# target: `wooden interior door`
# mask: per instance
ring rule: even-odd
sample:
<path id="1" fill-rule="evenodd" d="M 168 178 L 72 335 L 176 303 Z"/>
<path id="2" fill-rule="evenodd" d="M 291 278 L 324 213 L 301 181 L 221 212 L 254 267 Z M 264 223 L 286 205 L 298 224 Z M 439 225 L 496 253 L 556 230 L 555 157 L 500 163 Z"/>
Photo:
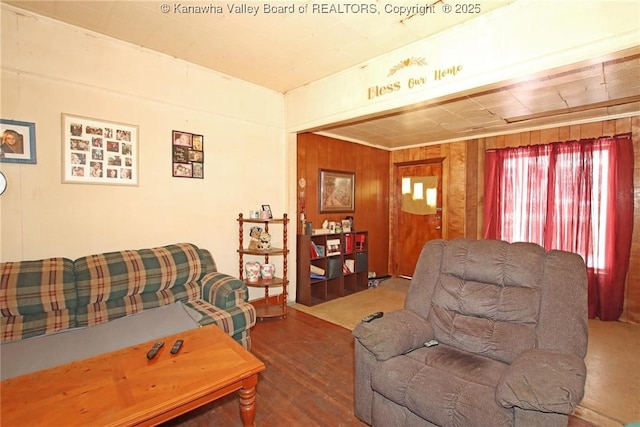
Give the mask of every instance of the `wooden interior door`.
<path id="1" fill-rule="evenodd" d="M 442 164 L 440 160 L 436 163 L 402 164 L 395 165 L 395 176 L 394 189 L 396 228 L 395 226 L 394 275 L 409 277 L 413 276 L 417 260 L 425 243 L 430 240 L 442 238 Z M 402 186 L 403 178 L 411 177 L 437 177 L 436 211 L 431 214 L 420 214 L 410 213 L 403 209 L 403 190 Z"/>

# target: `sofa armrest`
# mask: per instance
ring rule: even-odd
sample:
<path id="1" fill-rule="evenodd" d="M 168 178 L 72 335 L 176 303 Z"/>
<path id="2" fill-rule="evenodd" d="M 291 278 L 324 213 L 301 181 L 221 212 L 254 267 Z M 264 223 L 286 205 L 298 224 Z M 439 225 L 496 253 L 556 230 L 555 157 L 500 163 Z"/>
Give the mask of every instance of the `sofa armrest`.
<path id="1" fill-rule="evenodd" d="M 558 353 L 546 350 L 536 349 L 522 352 L 501 376 L 496 389 L 495 399 L 501 405 L 508 408 L 513 407 L 544 412 L 572 414 L 583 397 L 586 378 L 586 366 L 584 360 L 575 355 Z"/>
<path id="2" fill-rule="evenodd" d="M 383 318 L 376 319 L 370 322 L 360 322 L 353 331 L 353 334 L 362 345 L 375 355 L 376 359 L 380 361 L 402 354 L 423 346 L 425 342 L 433 338 L 434 334 L 432 325 L 428 321 L 409 309 L 403 309 L 383 314 Z"/>
<path id="3" fill-rule="evenodd" d="M 200 284 L 202 289 L 201 296 L 203 300 L 217 307 L 225 309 L 234 307 L 240 304 L 248 301 L 248 290 L 246 284 L 242 281 L 232 276 L 218 272 L 209 272 L 201 279 Z"/>

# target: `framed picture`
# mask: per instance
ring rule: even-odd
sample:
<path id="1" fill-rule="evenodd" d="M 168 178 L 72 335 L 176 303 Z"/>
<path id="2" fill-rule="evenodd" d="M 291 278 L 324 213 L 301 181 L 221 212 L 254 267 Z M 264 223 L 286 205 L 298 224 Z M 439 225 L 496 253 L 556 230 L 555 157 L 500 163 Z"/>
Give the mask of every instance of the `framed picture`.
<path id="1" fill-rule="evenodd" d="M 36 164 L 35 131 L 35 123 L 10 120 L 0 119 L 0 133 L 1 137 L 0 156 L 0 162 L 11 163 Z"/>
<path id="2" fill-rule="evenodd" d="M 62 167 L 63 183 L 72 183 L 135 186 L 139 185 L 138 165 L 139 161 L 138 126 L 85 117 L 62 114 Z"/>
<path id="3" fill-rule="evenodd" d="M 272 211 L 271 210 L 270 205 L 262 205 L 262 211 L 264 211 L 268 213 L 268 217 L 269 219 L 273 219 Z"/>
<path id="4" fill-rule="evenodd" d="M 174 130 L 172 133 L 172 169 L 173 177 L 191 178 L 195 178 L 204 179 L 204 148 L 203 150 L 204 136 L 187 132 Z"/>
<path id="5" fill-rule="evenodd" d="M 355 208 L 355 173 L 321 169 L 319 175 L 319 201 L 320 213 L 343 212 L 354 212 Z"/>

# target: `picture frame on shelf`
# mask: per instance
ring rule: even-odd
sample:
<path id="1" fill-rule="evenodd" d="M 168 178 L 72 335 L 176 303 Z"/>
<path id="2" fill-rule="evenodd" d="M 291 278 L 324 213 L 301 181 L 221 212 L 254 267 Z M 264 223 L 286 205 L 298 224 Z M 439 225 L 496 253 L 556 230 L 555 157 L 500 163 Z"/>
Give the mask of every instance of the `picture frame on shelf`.
<path id="1" fill-rule="evenodd" d="M 204 136 L 202 135 L 183 131 L 173 130 L 172 133 L 172 177 L 204 179 Z"/>
<path id="2" fill-rule="evenodd" d="M 264 204 L 262 206 L 262 211 L 267 212 L 268 218 L 269 219 L 273 219 L 273 215 L 271 210 L 270 205 Z"/>
<path id="3" fill-rule="evenodd" d="M 139 162 L 138 126 L 134 125 L 62 113 L 62 183 L 68 183 L 133 186 L 139 186 L 138 166 Z"/>
<path id="4" fill-rule="evenodd" d="M 345 212 L 355 212 L 355 173 L 342 171 L 320 169 L 319 174 L 319 182 L 318 193 L 320 213 Z"/>
<path id="5" fill-rule="evenodd" d="M 7 163 L 36 164 L 36 151 L 35 128 L 35 123 L 29 122 L 4 119 L 0 119 L 0 133 L 1 137 L 0 156 L 0 162 Z"/>

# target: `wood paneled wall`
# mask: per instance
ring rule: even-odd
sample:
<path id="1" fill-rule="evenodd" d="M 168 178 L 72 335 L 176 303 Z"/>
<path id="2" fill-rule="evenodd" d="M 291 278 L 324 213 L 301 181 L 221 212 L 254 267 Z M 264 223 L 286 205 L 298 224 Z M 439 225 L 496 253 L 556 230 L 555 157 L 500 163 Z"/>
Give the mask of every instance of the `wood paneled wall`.
<path id="1" fill-rule="evenodd" d="M 457 237 L 483 238 L 483 194 L 484 152 L 488 149 L 521 146 L 615 135 L 631 132 L 634 143 L 635 164 L 634 185 L 634 224 L 630 266 L 625 295 L 625 310 L 620 320 L 636 323 L 640 323 L 640 116 L 626 118 L 504 135 L 446 144 L 392 151 L 389 176 L 392 177 L 394 163 L 443 157 L 443 238 L 450 239 Z M 390 206 L 389 229 L 394 229 L 393 206 Z M 395 243 L 392 240 L 390 252 L 393 253 Z"/>
<path id="2" fill-rule="evenodd" d="M 304 178 L 306 182 L 305 192 L 306 218 L 313 223 L 313 228 L 320 228 L 324 220 L 335 221 L 344 219 L 348 215 L 353 216 L 356 230 L 369 231 L 369 271 L 374 271 L 378 275 L 388 275 L 389 245 L 389 155 L 388 151 L 309 133 L 299 134 L 297 140 L 297 180 Z M 318 183 L 320 169 L 326 169 L 355 172 L 355 213 L 344 213 L 319 214 Z M 302 232 L 299 217 L 301 210 L 300 186 L 298 186 L 297 210 L 298 214 L 297 233 Z"/>

